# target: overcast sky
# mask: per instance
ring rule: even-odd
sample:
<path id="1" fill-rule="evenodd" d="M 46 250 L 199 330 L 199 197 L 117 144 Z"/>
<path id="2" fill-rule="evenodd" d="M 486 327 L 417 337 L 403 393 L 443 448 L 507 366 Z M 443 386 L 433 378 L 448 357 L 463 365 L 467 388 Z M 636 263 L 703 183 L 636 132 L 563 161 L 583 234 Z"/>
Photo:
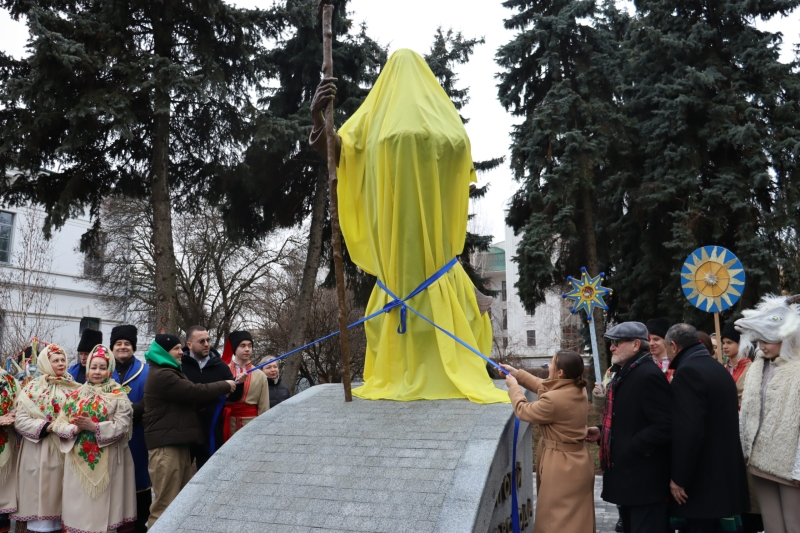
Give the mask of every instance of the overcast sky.
<path id="1" fill-rule="evenodd" d="M 355 22 L 367 22 L 369 35 L 388 47 L 391 52 L 400 48 L 410 48 L 424 55 L 429 48 L 437 27 L 450 28 L 460 31 L 467 37 L 484 37 L 487 43 L 477 47 L 471 61 L 458 69 L 461 87 L 470 86 L 470 102 L 461 113 L 471 121 L 466 125 L 471 140 L 474 160 L 482 160 L 500 156 L 508 156 L 510 140 L 508 134 L 512 125 L 520 120 L 509 115 L 498 102 L 495 75 L 499 69 L 494 60 L 495 51 L 514 36 L 503 27 L 503 22 L 512 12 L 502 6 L 500 0 L 406 0 L 402 2 L 389 2 L 374 0 L 350 0 L 349 6 Z M 504 240 L 504 209 L 507 201 L 518 185 L 511 178 L 510 167 L 506 164 L 479 177 L 481 183 L 490 182 L 490 188 L 486 197 L 474 206 L 477 216 L 472 229 L 493 235 L 497 241 Z M 28 34 L 25 24 L 12 21 L 6 11 L 0 9 L 0 49 L 19 57 L 25 53 L 24 47 Z M 800 12 L 795 12 L 789 17 L 759 24 L 763 29 L 783 32 L 782 61 L 788 61 L 792 56 L 793 45 L 800 43 Z M 272 5 L 262 0 L 238 0 L 237 4 L 243 7 Z"/>

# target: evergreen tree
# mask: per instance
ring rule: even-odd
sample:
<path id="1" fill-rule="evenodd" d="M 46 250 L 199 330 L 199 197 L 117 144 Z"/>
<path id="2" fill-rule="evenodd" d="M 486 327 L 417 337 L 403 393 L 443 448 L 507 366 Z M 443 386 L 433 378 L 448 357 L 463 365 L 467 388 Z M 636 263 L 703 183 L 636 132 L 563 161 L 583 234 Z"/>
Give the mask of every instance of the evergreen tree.
<path id="1" fill-rule="evenodd" d="M 737 308 L 751 307 L 763 293 L 798 289 L 796 225 L 800 213 L 798 171 L 800 96 L 796 63 L 782 65 L 778 60 L 779 35 L 757 30 L 754 21 L 790 11 L 800 4 L 797 0 L 754 2 L 743 0 L 637 0 L 638 15 L 632 24 L 626 43 L 630 62 L 626 71 L 624 97 L 626 113 L 638 129 L 629 172 L 621 173 L 613 185 L 615 256 L 614 282 L 618 289 L 620 317 L 639 320 L 666 314 L 674 321 L 687 320 L 703 328 L 713 328 L 711 314 L 694 309 L 682 295 L 679 271 L 684 259 L 697 247 L 712 244 L 724 246 L 739 256 L 746 270 L 747 286 Z"/>
<path id="2" fill-rule="evenodd" d="M 576 275 L 584 265 L 592 276 L 610 268 L 607 244 L 612 241 L 602 204 L 605 183 L 615 171 L 614 163 L 625 150 L 624 122 L 615 99 L 621 62 L 619 50 L 626 19 L 610 2 L 599 10 L 594 0 L 560 0 L 544 3 L 533 0 L 507 0 L 503 5 L 518 12 L 506 21 L 506 28 L 518 30 L 512 41 L 498 49 L 497 61 L 504 70 L 499 76 L 499 97 L 504 107 L 524 119 L 512 132 L 511 166 L 521 186 L 512 199 L 506 222 L 522 237 L 514 259 L 519 265 L 519 280 L 515 285 L 525 307 L 532 312 L 544 300 L 546 291 L 562 289 L 568 275 Z M 602 336 L 604 315 L 598 308 L 593 315 Z"/>
<path id="3" fill-rule="evenodd" d="M 269 79 L 274 87 L 261 101 L 264 108 L 258 120 L 256 136 L 247 149 L 245 163 L 223 176 L 216 184 L 226 224 L 233 233 L 244 238 L 254 238 L 279 228 L 293 227 L 310 217 L 309 238 L 296 304 L 293 308 L 293 329 L 285 348 L 291 350 L 312 339 L 306 338 L 320 265 L 327 255 L 331 263 L 328 285 L 333 285 L 330 223 L 328 213 L 328 186 L 326 161 L 311 148 L 308 142 L 312 127 L 310 105 L 317 86 L 321 80 L 322 50 L 321 28 L 317 0 L 287 0 L 275 9 L 276 19 L 287 33 L 266 56 L 265 60 L 272 68 Z M 335 2 L 332 21 L 334 77 L 338 78 L 334 120 L 336 128 L 344 123 L 366 97 L 386 59 L 386 51 L 367 35 L 365 25 L 355 28 L 347 13 L 347 0 Z M 374 283 L 350 261 L 345 249 L 345 272 L 350 290 L 356 295 L 356 305 L 363 305 Z M 299 353 L 286 359 L 283 371 L 284 381 L 290 388 L 294 388 L 302 359 Z"/>
<path id="4" fill-rule="evenodd" d="M 81 242 L 89 250 L 98 234 L 101 200 L 113 194 L 150 198 L 154 224 L 152 242 L 155 251 L 156 311 L 158 330 L 176 331 L 176 274 L 171 215 L 173 194 L 190 209 L 192 199 L 202 198 L 210 178 L 239 162 L 240 147 L 250 139 L 252 110 L 251 90 L 259 90 L 264 68 L 262 43 L 280 30 L 269 11 L 238 9 L 220 0 L 189 1 L 167 0 L 156 2 L 144 0 L 98 2 L 93 0 L 50 1 L 2 0 L 2 5 L 15 18 L 26 17 L 30 32 L 29 56 L 21 60 L 0 56 L 0 171 L 3 177 L 0 195 L 10 204 L 31 203 L 45 207 L 47 231 L 88 208 L 96 229 Z M 6 171 L 14 167 L 25 172 L 15 180 L 8 180 Z"/>
<path id="5" fill-rule="evenodd" d="M 486 43 L 483 38 L 465 38 L 461 32 L 455 32 L 451 29 L 443 33 L 441 26 L 436 32 L 430 51 L 423 57 L 453 103 L 455 108 L 460 111 L 469 101 L 469 88 L 457 88 L 458 77 L 453 69 L 458 65 L 466 64 L 470 59 L 476 45 Z M 464 249 L 460 256 L 461 264 L 475 286 L 486 295 L 493 295 L 497 292 L 489 287 L 489 279 L 482 277 L 469 260 L 473 253 L 487 251 L 493 239 L 492 235 L 480 235 L 467 231 Z M 474 163 L 474 167 L 479 174 L 496 168 L 505 161 L 504 156 Z M 488 189 L 488 184 L 481 186 L 471 186 L 469 198 L 476 200 L 484 197 Z M 468 123 L 469 119 L 461 116 L 463 123 Z M 467 217 L 471 219 L 475 216 L 471 214 Z"/>

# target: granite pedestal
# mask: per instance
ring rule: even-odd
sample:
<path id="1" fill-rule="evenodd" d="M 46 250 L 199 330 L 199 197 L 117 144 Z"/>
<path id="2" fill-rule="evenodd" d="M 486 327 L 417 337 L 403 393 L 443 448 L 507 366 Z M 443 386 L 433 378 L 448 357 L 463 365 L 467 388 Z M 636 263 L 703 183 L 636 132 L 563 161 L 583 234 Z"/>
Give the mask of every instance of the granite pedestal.
<path id="1" fill-rule="evenodd" d="M 405 533 L 510 533 L 511 493 L 510 476 L 514 418 L 509 404 L 480 405 L 464 400 L 421 401 L 411 402 L 367 401 L 356 398 L 345 404 L 341 384 L 315 386 L 280 404 L 244 427 L 209 460 L 168 508 L 151 532 L 298 533 L 361 532 Z M 532 444 L 530 426 L 522 422 L 518 441 L 517 464 L 520 512 L 526 533 L 533 530 Z"/>

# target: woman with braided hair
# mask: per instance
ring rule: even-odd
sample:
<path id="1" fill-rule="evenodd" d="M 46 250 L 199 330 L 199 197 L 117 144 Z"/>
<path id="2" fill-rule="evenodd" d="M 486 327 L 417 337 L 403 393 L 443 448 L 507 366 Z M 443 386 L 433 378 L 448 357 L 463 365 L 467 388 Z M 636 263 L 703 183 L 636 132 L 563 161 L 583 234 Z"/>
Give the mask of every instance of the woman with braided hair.
<path id="1" fill-rule="evenodd" d="M 126 527 L 132 530 L 136 517 L 136 498 L 134 466 L 128 443 L 131 436 L 133 407 L 125 391 L 112 377 L 116 360 L 108 346 L 96 345 L 88 356 L 86 366 L 86 382 L 78 389 L 69 394 L 52 431 L 60 437 L 60 449 L 66 456 L 67 466 L 64 470 L 63 485 L 64 501 L 62 519 L 65 531 L 76 533 L 103 533 L 115 529 L 120 532 Z"/>
<path id="2" fill-rule="evenodd" d="M 543 435 L 538 445 L 536 458 L 537 490 L 538 499 L 534 524 L 534 533 L 562 531 L 576 533 L 595 533 L 594 496 L 594 465 L 585 442 L 589 406 L 584 377 L 584 362 L 578 353 L 562 349 L 552 358 L 549 377 L 545 380 L 507 365 L 502 365 L 509 373 L 506 378 L 508 392 L 515 414 L 520 420 L 540 426 Z M 528 402 L 520 385 L 537 394 L 537 402 Z"/>
<path id="3" fill-rule="evenodd" d="M 19 385 L 15 378 L 0 368 L 0 533 L 4 533 L 10 530 L 10 522 L 8 515 L 16 511 L 16 459 L 15 455 L 16 441 L 15 432 L 13 428 L 15 417 L 14 409 L 19 389 Z"/>
<path id="4" fill-rule="evenodd" d="M 27 384 L 18 396 L 15 423 L 15 428 L 22 436 L 18 465 L 17 480 L 18 509 L 10 518 L 17 521 L 27 521 L 27 530 L 42 533 L 61 531 L 62 497 L 62 484 L 64 468 L 64 457 L 59 448 L 58 437 L 52 433 L 53 424 L 63 408 L 67 395 L 80 387 L 67 372 L 67 359 L 64 349 L 54 344 L 49 344 L 37 355 L 37 369 L 40 375 Z"/>

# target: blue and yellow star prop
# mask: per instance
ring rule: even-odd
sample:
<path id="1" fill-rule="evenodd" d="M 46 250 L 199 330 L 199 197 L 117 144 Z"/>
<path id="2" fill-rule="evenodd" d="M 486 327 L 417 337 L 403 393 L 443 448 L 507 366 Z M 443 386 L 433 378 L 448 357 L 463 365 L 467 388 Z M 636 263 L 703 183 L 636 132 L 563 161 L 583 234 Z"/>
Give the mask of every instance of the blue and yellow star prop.
<path id="1" fill-rule="evenodd" d="M 743 266 L 737 257 L 728 249 L 718 246 L 705 246 L 694 251 L 686 260 L 681 270 L 682 286 L 683 292 L 692 305 L 704 311 L 715 313 L 723 311 L 731 307 L 738 301 L 745 286 L 745 274 Z"/>
<path id="2" fill-rule="evenodd" d="M 605 310 L 609 310 L 603 298 L 613 292 L 610 288 L 604 287 L 601 284 L 605 277 L 603 272 L 594 278 L 590 278 L 585 267 L 581 269 L 582 274 L 580 281 L 575 279 L 570 276 L 566 280 L 572 284 L 572 289 L 569 293 L 562 294 L 562 298 L 573 300 L 574 304 L 570 312 L 574 314 L 581 310 L 586 312 L 588 321 L 592 319 L 592 314 L 595 307 L 599 307 Z"/>

